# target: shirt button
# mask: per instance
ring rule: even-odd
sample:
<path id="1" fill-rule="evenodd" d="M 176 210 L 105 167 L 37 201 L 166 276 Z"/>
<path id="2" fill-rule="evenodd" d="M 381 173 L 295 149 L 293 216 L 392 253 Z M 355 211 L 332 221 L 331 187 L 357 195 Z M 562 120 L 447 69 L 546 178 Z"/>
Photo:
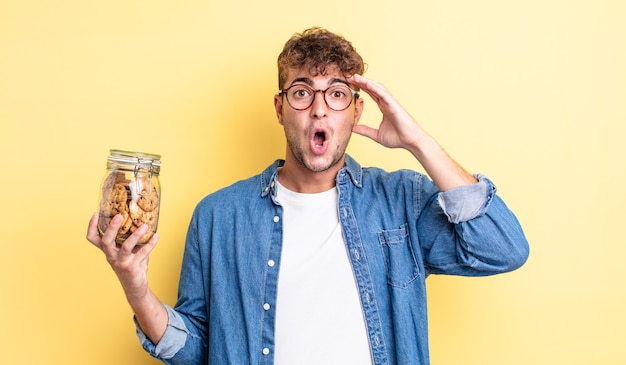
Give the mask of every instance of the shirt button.
<path id="1" fill-rule="evenodd" d="M 280 219 L 279 216 L 274 216 L 273 219 L 274 222 L 277 223 L 278 223 Z"/>
<path id="2" fill-rule="evenodd" d="M 267 263 L 268 266 L 270 267 L 274 267 L 275 265 L 275 261 L 273 260 L 269 260 Z"/>
<path id="3" fill-rule="evenodd" d="M 263 309 L 267 311 L 268 310 L 270 309 L 270 304 L 266 303 L 264 304 L 263 305 Z"/>
<path id="4" fill-rule="evenodd" d="M 263 348 L 262 352 L 263 354 L 264 355 L 268 355 L 270 351 L 269 348 Z"/>

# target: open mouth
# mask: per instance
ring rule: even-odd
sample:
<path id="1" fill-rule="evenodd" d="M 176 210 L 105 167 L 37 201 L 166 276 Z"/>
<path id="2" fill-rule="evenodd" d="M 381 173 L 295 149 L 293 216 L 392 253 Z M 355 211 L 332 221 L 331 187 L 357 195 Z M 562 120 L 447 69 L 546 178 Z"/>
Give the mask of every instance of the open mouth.
<path id="1" fill-rule="evenodd" d="M 313 137 L 313 139 L 314 145 L 317 147 L 321 147 L 323 146 L 325 141 L 326 141 L 326 136 L 325 132 L 321 131 L 316 131 Z"/>
<path id="2" fill-rule="evenodd" d="M 310 147 L 313 153 L 317 155 L 320 155 L 325 153 L 327 149 L 328 145 L 328 141 L 327 132 L 323 130 L 315 130 L 310 140 Z"/>

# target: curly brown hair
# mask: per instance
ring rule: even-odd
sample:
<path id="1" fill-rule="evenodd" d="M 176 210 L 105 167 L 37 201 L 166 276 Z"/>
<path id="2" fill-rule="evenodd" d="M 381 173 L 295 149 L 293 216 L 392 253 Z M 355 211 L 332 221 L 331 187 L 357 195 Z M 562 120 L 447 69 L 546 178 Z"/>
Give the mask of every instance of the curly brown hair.
<path id="1" fill-rule="evenodd" d="M 325 74 L 326 68 L 332 65 L 336 65 L 343 74 L 347 76 L 357 74 L 363 74 L 365 70 L 365 65 L 361 57 L 351 43 L 341 36 L 319 27 L 314 27 L 308 29 L 301 33 L 296 33 L 286 42 L 284 47 L 278 58 L 278 77 L 279 89 L 282 89 L 286 80 L 288 69 L 293 68 L 300 69 L 307 66 L 312 75 Z"/>

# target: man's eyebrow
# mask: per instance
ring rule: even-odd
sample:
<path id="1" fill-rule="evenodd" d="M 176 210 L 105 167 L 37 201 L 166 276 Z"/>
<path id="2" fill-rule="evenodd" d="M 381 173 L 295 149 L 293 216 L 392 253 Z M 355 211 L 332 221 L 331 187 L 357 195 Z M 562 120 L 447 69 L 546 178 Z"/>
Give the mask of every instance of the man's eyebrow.
<path id="1" fill-rule="evenodd" d="M 300 77 L 295 79 L 291 82 L 290 86 L 300 82 L 304 83 L 308 85 L 313 88 L 314 84 L 313 80 L 307 77 Z M 333 78 L 328 81 L 327 85 L 329 86 L 337 83 L 341 83 L 350 86 L 348 82 L 346 80 L 338 78 Z"/>
<path id="2" fill-rule="evenodd" d="M 342 83 L 348 86 L 349 86 L 349 84 L 346 80 L 338 78 L 334 78 L 330 80 L 329 80 L 328 84 L 329 86 L 336 83 Z"/>
<path id="3" fill-rule="evenodd" d="M 290 85 L 294 85 L 295 83 L 302 82 L 312 87 L 313 87 L 313 80 L 307 77 L 301 77 L 293 80 Z"/>

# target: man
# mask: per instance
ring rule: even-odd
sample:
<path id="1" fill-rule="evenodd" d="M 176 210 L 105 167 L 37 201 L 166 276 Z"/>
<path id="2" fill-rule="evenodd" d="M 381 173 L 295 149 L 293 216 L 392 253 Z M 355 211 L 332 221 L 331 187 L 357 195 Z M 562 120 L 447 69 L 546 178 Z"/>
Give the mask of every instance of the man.
<path id="1" fill-rule="evenodd" d="M 424 131 L 382 86 L 363 77 L 363 61 L 348 41 L 324 29 L 312 28 L 289 39 L 278 59 L 280 92 L 274 97 L 275 111 L 287 139 L 286 155 L 260 174 L 207 196 L 196 206 L 187 236 L 177 303 L 173 309 L 161 303 L 150 290 L 146 276 L 148 256 L 158 241 L 157 234 L 144 247 L 136 244 L 147 227 L 141 227 L 119 247 L 113 242 L 122 217 L 115 217 L 102 237 L 97 234 L 97 214 L 90 221 L 87 239 L 103 251 L 119 279 L 135 315 L 139 338 L 147 352 L 169 364 L 429 364 L 425 278 L 430 274 L 480 276 L 508 272 L 521 266 L 528 257 L 528 245 L 518 221 L 496 194 L 494 185 L 483 176 L 468 174 Z M 388 148 L 403 148 L 411 152 L 429 175 L 406 170 L 391 173 L 375 168 L 363 168 L 344 152 L 352 133 L 362 134 Z M 378 129 L 358 124 L 364 105 L 357 91 L 368 92 L 384 115 Z"/>

